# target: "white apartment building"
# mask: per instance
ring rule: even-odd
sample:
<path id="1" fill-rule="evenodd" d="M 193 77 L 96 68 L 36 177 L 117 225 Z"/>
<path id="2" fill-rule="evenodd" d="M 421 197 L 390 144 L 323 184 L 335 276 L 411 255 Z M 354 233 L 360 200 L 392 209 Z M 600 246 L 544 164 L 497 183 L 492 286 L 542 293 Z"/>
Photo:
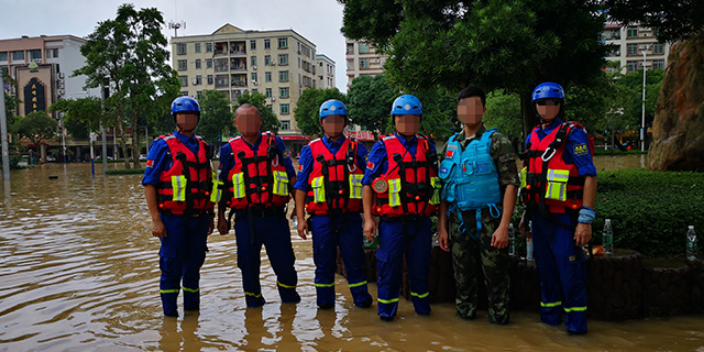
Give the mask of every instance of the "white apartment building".
<path id="1" fill-rule="evenodd" d="M 623 74 L 634 72 L 642 68 L 644 59 L 643 51 L 645 53 L 645 65 L 647 69 L 664 69 L 667 64 L 667 60 L 671 46 L 670 43 L 658 43 L 657 34 L 657 29 L 640 26 L 636 24 L 625 26 L 619 23 L 611 22 L 606 22 L 604 26 L 604 31 L 602 34 L 602 43 L 617 46 L 607 54 L 606 60 L 619 62 L 619 65 Z M 607 70 L 614 71 L 613 67 Z"/>
<path id="2" fill-rule="evenodd" d="M 349 87 L 353 79 L 359 76 L 366 75 L 373 76 L 381 74 L 384 72 L 383 65 L 386 60 L 386 56 L 379 54 L 377 54 L 373 46 L 369 43 L 346 39 L 346 57 L 347 63 L 346 74 L 348 79 L 347 86 Z"/>
<path id="3" fill-rule="evenodd" d="M 317 88 L 324 89 L 336 88 L 335 61 L 323 54 L 319 54 L 316 56 L 317 70 Z"/>

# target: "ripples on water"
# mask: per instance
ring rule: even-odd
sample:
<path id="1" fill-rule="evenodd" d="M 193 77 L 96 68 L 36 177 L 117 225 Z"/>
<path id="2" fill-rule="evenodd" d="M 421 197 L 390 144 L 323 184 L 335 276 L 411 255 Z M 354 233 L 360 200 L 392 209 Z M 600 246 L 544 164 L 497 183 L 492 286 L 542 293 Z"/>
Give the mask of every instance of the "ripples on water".
<path id="1" fill-rule="evenodd" d="M 410 302 L 401 300 L 398 319 L 392 323 L 381 322 L 376 315 L 376 307 L 366 310 L 354 308 L 344 278 L 337 278 L 338 303 L 334 311 L 318 311 L 315 305 L 314 266 L 310 242 L 293 237 L 302 303 L 295 305 L 281 305 L 275 286 L 275 277 L 267 260 L 262 261 L 263 294 L 269 303 L 260 309 L 246 309 L 236 258 L 234 236 L 212 235 L 209 240 L 209 252 L 201 274 L 201 311 L 174 319 L 162 317 L 158 288 L 158 240 L 150 236 L 150 224 L 139 176 L 90 177 L 90 167 L 85 165 L 53 165 L 12 172 L 12 184 L 2 188 L 0 208 L 0 351 L 360 351 L 421 351 L 532 350 L 554 349 L 567 350 L 695 350 L 704 344 L 704 323 L 700 316 L 619 323 L 590 322 L 590 335 L 577 337 L 567 336 L 561 329 L 539 324 L 537 314 L 514 311 L 511 326 L 501 327 L 489 324 L 485 317 L 469 323 L 455 318 L 453 304 L 435 304 L 430 317 L 415 316 Z M 370 292 L 376 297 L 376 285 L 370 284 Z M 57 180 L 48 179 L 49 175 L 59 175 Z"/>

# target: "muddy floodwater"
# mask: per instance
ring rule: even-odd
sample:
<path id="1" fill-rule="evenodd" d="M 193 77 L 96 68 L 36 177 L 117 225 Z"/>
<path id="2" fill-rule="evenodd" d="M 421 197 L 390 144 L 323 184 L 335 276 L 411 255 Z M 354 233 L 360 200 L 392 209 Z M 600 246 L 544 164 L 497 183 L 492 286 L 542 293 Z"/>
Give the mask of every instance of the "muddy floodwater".
<path id="1" fill-rule="evenodd" d="M 176 318 L 163 318 L 159 296 L 158 240 L 150 235 L 150 224 L 139 176 L 90 176 L 90 165 L 57 164 L 12 172 L 12 181 L 0 188 L 0 351 L 492 351 L 496 350 L 535 351 L 605 350 L 614 351 L 704 351 L 704 316 L 693 316 L 620 322 L 589 321 L 589 335 L 569 337 L 562 328 L 543 325 L 535 312 L 512 312 L 510 326 L 490 325 L 485 312 L 479 312 L 476 321 L 465 321 L 456 317 L 451 303 L 435 304 L 430 317 L 416 316 L 409 301 L 401 300 L 398 317 L 394 322 L 381 322 L 376 314 L 376 304 L 370 309 L 354 308 L 344 278 L 337 277 L 337 305 L 334 311 L 318 311 L 315 304 L 314 269 L 310 239 L 304 242 L 292 233 L 302 301 L 296 305 L 282 305 L 276 291 L 274 274 L 264 255 L 262 263 L 263 293 L 268 302 L 263 308 L 247 309 L 236 263 L 235 235 L 211 235 L 201 281 L 201 311 Z M 597 157 L 598 170 L 608 167 L 612 157 Z M 634 156 L 633 167 L 640 167 L 640 156 Z M 370 291 L 376 298 L 376 285 L 370 282 Z"/>

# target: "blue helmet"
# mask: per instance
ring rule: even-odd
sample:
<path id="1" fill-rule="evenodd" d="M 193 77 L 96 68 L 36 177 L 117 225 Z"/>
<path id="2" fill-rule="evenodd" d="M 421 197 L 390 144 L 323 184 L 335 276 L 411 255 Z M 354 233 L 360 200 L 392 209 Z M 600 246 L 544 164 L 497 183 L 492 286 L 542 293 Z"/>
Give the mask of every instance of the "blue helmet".
<path id="1" fill-rule="evenodd" d="M 562 87 L 556 83 L 552 82 L 545 82 L 540 84 L 534 89 L 531 102 L 534 103 L 536 100 L 543 99 L 555 98 L 564 100 L 565 96 L 564 91 Z"/>
<path id="2" fill-rule="evenodd" d="M 319 120 L 321 120 L 325 117 L 331 115 L 338 115 L 347 116 L 347 110 L 345 106 L 341 101 L 335 99 L 331 99 L 322 103 L 320 107 L 319 116 Z"/>
<path id="3" fill-rule="evenodd" d="M 181 96 L 183 97 L 178 97 L 173 101 L 171 109 L 171 113 L 175 118 L 176 113 L 183 112 L 195 112 L 199 117 L 200 113 L 200 108 L 198 102 L 194 99 L 190 97 L 186 96 Z"/>
<path id="4" fill-rule="evenodd" d="M 393 103 L 391 115 L 422 115 L 422 106 L 420 101 L 416 96 L 405 94 L 398 97 Z"/>

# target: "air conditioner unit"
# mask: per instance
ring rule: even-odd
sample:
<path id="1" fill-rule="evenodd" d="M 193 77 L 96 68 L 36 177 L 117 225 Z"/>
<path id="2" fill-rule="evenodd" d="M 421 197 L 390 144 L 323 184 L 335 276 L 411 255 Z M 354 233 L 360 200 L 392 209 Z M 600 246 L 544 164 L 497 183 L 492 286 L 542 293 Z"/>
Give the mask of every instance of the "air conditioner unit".
<path id="1" fill-rule="evenodd" d="M 275 97 L 271 97 L 271 100 L 272 102 L 276 100 L 276 98 Z"/>
<path id="2" fill-rule="evenodd" d="M 258 82 L 256 81 L 252 81 L 252 85 L 257 86 L 258 84 Z"/>
<path id="3" fill-rule="evenodd" d="M 193 86 L 198 85 L 196 80 L 193 80 L 192 83 L 192 85 L 195 85 Z"/>
<path id="4" fill-rule="evenodd" d="M 274 60 L 272 60 L 271 63 L 272 66 L 275 66 L 276 65 L 276 61 Z"/>
<path id="5" fill-rule="evenodd" d="M 252 68 L 253 70 L 257 70 L 257 66 L 255 65 L 253 65 Z"/>

